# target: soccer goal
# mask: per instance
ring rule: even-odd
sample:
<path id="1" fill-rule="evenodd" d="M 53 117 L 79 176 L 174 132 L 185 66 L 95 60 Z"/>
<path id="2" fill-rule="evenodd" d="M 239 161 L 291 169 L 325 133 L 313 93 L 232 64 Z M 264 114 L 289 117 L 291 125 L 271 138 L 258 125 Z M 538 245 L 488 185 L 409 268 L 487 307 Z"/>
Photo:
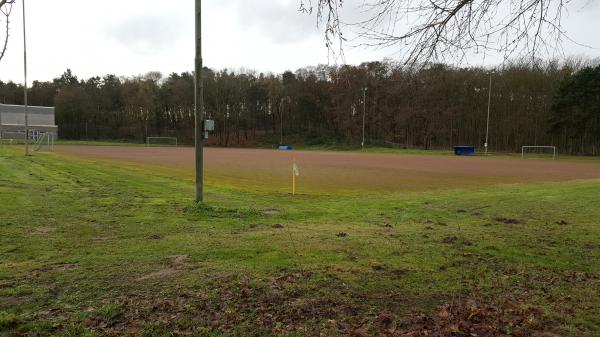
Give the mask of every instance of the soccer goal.
<path id="1" fill-rule="evenodd" d="M 557 148 L 554 146 L 522 146 L 522 158 L 524 159 L 528 157 L 536 157 L 541 158 L 551 156 L 554 161 L 557 157 Z"/>
<path id="2" fill-rule="evenodd" d="M 172 146 L 177 147 L 178 145 L 178 139 L 175 137 L 147 137 L 146 146 Z"/>
<path id="3" fill-rule="evenodd" d="M 34 142 L 33 146 L 33 150 L 37 152 L 45 150 L 49 151 L 53 151 L 54 149 L 55 138 L 54 134 L 45 132 L 43 133 L 37 133 L 33 138 Z"/>

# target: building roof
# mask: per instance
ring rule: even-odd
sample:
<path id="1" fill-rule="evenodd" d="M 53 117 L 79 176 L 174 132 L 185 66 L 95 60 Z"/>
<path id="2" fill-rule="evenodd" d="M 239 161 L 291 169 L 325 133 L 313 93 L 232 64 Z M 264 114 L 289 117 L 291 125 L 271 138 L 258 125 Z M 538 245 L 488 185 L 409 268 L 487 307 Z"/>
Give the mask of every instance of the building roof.
<path id="1" fill-rule="evenodd" d="M 0 102 L 0 113 L 20 113 L 24 114 L 25 109 L 23 105 L 15 105 L 1 104 Z M 28 114 L 50 114 L 55 115 L 55 108 L 53 107 L 32 106 L 28 106 Z"/>
<path id="2" fill-rule="evenodd" d="M 0 104 L 0 130 L 24 130 L 25 118 L 25 107 L 21 105 L 14 105 Z M 55 124 L 55 107 L 28 106 L 27 110 L 28 114 L 28 124 L 30 128 L 39 130 L 44 129 L 56 130 L 57 126 Z"/>

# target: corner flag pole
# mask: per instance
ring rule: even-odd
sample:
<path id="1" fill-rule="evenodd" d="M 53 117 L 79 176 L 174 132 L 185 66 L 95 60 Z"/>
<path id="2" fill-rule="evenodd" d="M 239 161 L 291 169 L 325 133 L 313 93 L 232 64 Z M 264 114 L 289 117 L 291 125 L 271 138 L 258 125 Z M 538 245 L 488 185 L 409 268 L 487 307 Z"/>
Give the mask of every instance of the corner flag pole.
<path id="1" fill-rule="evenodd" d="M 296 178 L 298 170 L 297 171 L 296 158 L 294 153 L 293 155 L 293 159 L 292 176 L 292 195 L 295 196 L 296 192 Z"/>
<path id="2" fill-rule="evenodd" d="M 25 9 L 25 0 L 22 1 L 23 11 L 23 33 L 24 55 L 24 114 L 25 122 L 24 120 L 25 128 L 25 156 L 29 156 L 29 146 L 28 139 L 29 135 L 28 114 L 28 105 L 27 86 L 28 88 L 27 81 L 27 55 L 26 32 Z"/>
<path id="3" fill-rule="evenodd" d="M 296 194 L 296 180 L 297 178 L 300 174 L 299 169 L 296 162 L 296 157 L 294 153 L 292 153 L 292 195 L 295 196 Z"/>
<path id="4" fill-rule="evenodd" d="M 202 62 L 201 13 L 201 0 L 195 0 L 195 79 L 195 110 L 194 112 L 195 120 L 195 180 L 196 202 L 203 202 L 203 148 L 204 110 L 202 70 L 203 66 Z"/>

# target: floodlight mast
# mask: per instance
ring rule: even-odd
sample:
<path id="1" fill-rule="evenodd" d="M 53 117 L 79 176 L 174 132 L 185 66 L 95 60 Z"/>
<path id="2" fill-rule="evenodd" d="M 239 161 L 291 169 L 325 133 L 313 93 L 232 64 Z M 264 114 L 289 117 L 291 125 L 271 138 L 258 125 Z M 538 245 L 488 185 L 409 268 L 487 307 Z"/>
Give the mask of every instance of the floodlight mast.
<path id="1" fill-rule="evenodd" d="M 204 121 L 203 79 L 202 72 L 203 64 L 202 60 L 201 7 L 201 0 L 195 0 L 195 80 L 195 106 L 194 108 L 195 128 L 195 186 L 196 202 L 203 202 L 203 153 Z"/>
<path id="2" fill-rule="evenodd" d="M 363 105 L 362 132 L 362 138 L 361 147 L 364 151 L 365 141 L 365 130 L 366 110 L 366 93 L 368 89 L 369 88 L 365 87 L 361 89 L 363 93 Z"/>
<path id="3" fill-rule="evenodd" d="M 28 117 L 28 98 L 27 93 L 28 89 L 27 80 L 27 56 L 26 31 L 25 8 L 25 0 L 22 0 L 23 12 L 23 33 L 24 55 L 24 114 L 25 122 L 24 120 L 25 128 L 25 156 L 29 156 L 29 147 L 28 138 L 29 134 Z"/>
<path id="4" fill-rule="evenodd" d="M 484 146 L 485 148 L 485 152 L 487 155 L 488 151 L 489 132 L 490 112 L 491 104 L 492 84 L 492 78 L 493 72 L 492 70 L 489 74 L 489 80 L 488 101 L 487 117 L 486 130 L 486 138 Z"/>

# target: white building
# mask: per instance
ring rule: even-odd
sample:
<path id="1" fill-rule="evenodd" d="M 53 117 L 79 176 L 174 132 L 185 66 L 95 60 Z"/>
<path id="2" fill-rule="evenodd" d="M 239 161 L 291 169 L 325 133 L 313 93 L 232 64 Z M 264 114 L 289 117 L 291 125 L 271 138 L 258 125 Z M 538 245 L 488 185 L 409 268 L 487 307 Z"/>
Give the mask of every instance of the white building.
<path id="1" fill-rule="evenodd" d="M 29 134 L 31 139 L 37 139 L 42 135 L 49 134 L 51 138 L 56 139 L 58 135 L 58 127 L 55 123 L 55 107 L 49 107 L 28 106 L 28 124 Z M 0 139 L 4 138 L 17 139 L 23 139 L 25 134 L 25 110 L 24 106 L 18 105 L 12 105 L 0 104 Z"/>

